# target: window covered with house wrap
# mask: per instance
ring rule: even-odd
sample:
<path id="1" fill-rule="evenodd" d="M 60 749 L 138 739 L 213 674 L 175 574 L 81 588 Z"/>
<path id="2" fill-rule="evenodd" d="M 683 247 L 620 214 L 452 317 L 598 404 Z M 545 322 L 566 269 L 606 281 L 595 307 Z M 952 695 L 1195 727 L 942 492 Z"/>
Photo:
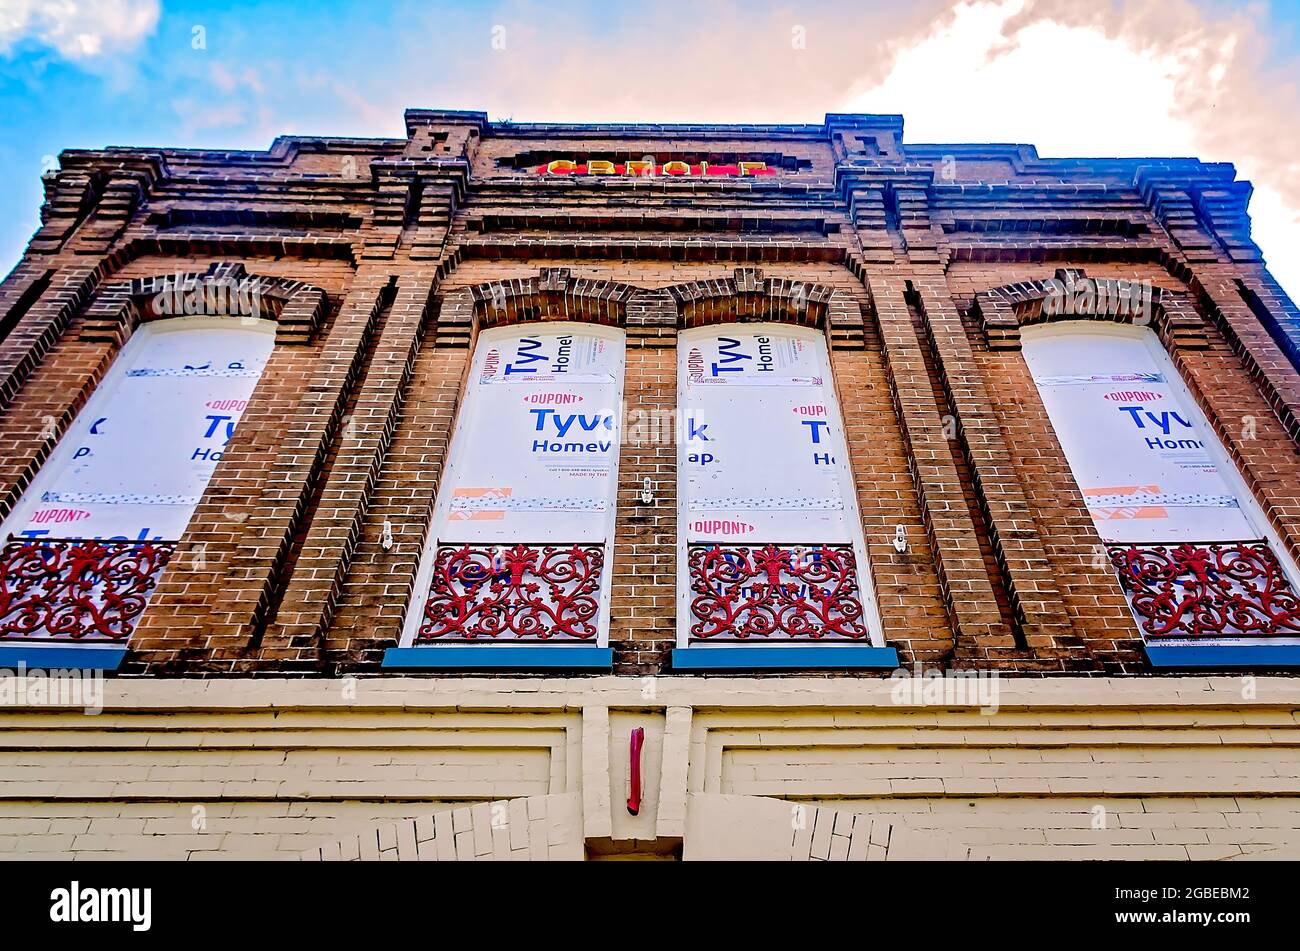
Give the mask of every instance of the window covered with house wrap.
<path id="1" fill-rule="evenodd" d="M 274 344 L 274 324 L 268 321 L 196 317 L 153 321 L 136 330 L 3 524 L 5 546 L 0 568 L 0 637 L 26 640 L 124 641 L 129 635 L 192 516 L 263 371 Z"/>
<path id="2" fill-rule="evenodd" d="M 619 450 L 619 422 L 624 363 L 623 331 L 588 324 L 557 322 L 487 329 L 479 335 L 417 581 L 415 601 L 408 613 L 403 645 L 435 647 L 442 644 L 569 643 L 603 644 L 607 641 L 610 571 Z"/>
<path id="3" fill-rule="evenodd" d="M 863 536 L 824 336 L 816 330 L 775 323 L 745 323 L 685 330 L 679 342 L 679 641 L 683 646 L 726 643 L 855 642 L 882 645 Z"/>
<path id="4" fill-rule="evenodd" d="M 1300 613 L 1293 587 L 1294 572 L 1265 517 L 1153 331 L 1140 327 L 1072 322 L 1027 329 L 1023 335 L 1024 356 L 1078 486 L 1147 642 L 1170 644 L 1216 640 L 1300 638 Z"/>

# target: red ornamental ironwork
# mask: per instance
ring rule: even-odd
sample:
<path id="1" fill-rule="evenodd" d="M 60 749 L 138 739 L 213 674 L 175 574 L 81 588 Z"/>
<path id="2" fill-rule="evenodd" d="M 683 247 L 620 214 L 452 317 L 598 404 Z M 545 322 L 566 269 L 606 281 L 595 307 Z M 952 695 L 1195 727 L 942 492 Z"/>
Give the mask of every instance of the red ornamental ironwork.
<path id="1" fill-rule="evenodd" d="M 17 637 L 83 640 L 106 639 L 123 642 L 129 637 L 175 548 L 175 542 L 106 541 L 55 539 L 12 539 L 5 543 L 0 558 L 0 639 Z"/>
<path id="2" fill-rule="evenodd" d="M 1108 545 L 1110 557 L 1145 635 L 1152 638 L 1179 637 L 1259 637 L 1300 635 L 1300 602 L 1269 546 L 1263 541 L 1168 545 Z"/>
<path id="3" fill-rule="evenodd" d="M 458 545 L 440 546 L 436 555 L 432 582 L 417 640 L 496 638 L 522 640 L 568 638 L 589 641 L 596 636 L 604 546 L 600 544 L 545 545 L 524 543 L 512 546 Z"/>
<path id="4" fill-rule="evenodd" d="M 760 637 L 779 639 L 865 638 L 869 634 L 863 622 L 864 611 L 857 582 L 856 559 L 851 545 L 815 545 L 803 546 L 699 544 L 687 546 L 691 588 L 692 638 L 717 639 Z"/>

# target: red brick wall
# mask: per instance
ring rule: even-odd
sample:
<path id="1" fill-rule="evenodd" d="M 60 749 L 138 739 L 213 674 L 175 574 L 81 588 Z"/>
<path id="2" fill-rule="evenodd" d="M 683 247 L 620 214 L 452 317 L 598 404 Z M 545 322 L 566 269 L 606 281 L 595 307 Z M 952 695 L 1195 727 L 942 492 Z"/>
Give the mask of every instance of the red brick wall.
<path id="1" fill-rule="evenodd" d="M 1019 352 L 988 347 L 975 309 L 977 294 L 1074 267 L 1093 277 L 1144 280 L 1193 300 L 1209 347 L 1176 350 L 1174 360 L 1293 555 L 1300 554 L 1300 460 L 1296 447 L 1300 378 L 1235 287 L 1265 288 L 1264 307 L 1289 308 L 1254 255 L 1210 230 L 1171 226 L 1128 164 L 1050 166 L 1026 151 L 964 146 L 953 183 L 935 179 L 935 146 L 904 162 L 895 132 L 878 124 L 663 133 L 610 127 L 599 140 L 537 127 L 491 127 L 472 114 L 414 116 L 411 138 L 352 152 L 344 141 L 249 155 L 237 164 L 216 153 L 176 153 L 176 180 L 147 160 L 103 213 L 61 219 L 70 201 L 56 201 L 25 260 L 0 290 L 0 513 L 8 511 L 50 448 L 48 419 L 61 432 L 106 369 L 119 344 L 82 332 L 88 310 L 111 284 L 238 262 L 252 274 L 312 284 L 328 297 L 323 320 L 306 342 L 286 333 L 134 637 L 126 670 L 137 673 L 374 672 L 385 648 L 396 645 L 412 593 L 477 324 L 459 303 L 468 289 L 537 278 L 540 268 L 568 268 L 568 280 L 629 284 L 631 298 L 619 304 L 628 335 L 625 398 L 628 410 L 671 412 L 675 403 L 677 305 L 666 289 L 732 279 L 740 267 L 831 291 L 826 328 L 883 630 L 905 664 L 997 668 L 1028 673 L 1148 670 L 1118 581 L 1097 553 L 1098 539 Z M 676 448 L 646 441 L 621 448 L 610 639 L 619 673 L 660 673 L 676 640 Z M 782 155 L 792 167 L 762 179 L 696 181 L 549 180 L 507 165 L 516 156 L 600 152 Z M 103 153 L 69 152 L 51 194 L 81 195 L 87 170 L 112 169 Z M 1194 162 L 1170 171 L 1192 202 L 1206 172 Z M 900 524 L 910 545 L 902 555 L 890 543 Z M 1056 186 L 1106 182 L 1106 191 Z M 648 477 L 655 503 L 637 500 Z M 395 545 L 379 544 L 387 522 Z"/>

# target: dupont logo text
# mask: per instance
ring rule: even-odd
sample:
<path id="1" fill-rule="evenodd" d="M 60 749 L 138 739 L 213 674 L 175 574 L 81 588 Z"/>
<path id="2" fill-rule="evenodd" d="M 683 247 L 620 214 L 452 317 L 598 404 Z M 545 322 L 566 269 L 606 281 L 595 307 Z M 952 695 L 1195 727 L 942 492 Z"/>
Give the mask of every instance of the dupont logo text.
<path id="1" fill-rule="evenodd" d="M 30 521 L 36 524 L 59 524 L 78 521 L 90 517 L 91 513 L 87 510 L 67 508 L 40 509 L 32 514 Z"/>
<path id="2" fill-rule="evenodd" d="M 713 535 L 731 535 L 746 534 L 754 530 L 754 525 L 738 521 L 730 520 L 710 519 L 690 522 L 690 530 L 694 533 L 702 536 Z"/>
<path id="3" fill-rule="evenodd" d="M 1163 399 L 1163 394 L 1154 391 L 1138 390 L 1115 391 L 1105 394 L 1104 398 L 1110 401 L 1125 402 L 1148 402 Z"/>

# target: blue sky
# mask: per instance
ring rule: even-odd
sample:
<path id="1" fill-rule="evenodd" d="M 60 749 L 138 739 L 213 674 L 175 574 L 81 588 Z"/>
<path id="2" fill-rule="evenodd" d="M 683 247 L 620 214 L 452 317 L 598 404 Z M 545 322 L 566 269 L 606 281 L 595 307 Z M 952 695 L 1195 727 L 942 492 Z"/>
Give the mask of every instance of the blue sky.
<path id="1" fill-rule="evenodd" d="M 901 112 L 909 142 L 1016 141 L 1036 144 L 1041 154 L 1190 155 L 1232 163 L 1255 184 L 1255 236 L 1283 284 L 1300 294 L 1300 0 L 1248 5 L 1190 0 L 995 0 L 961 3 L 944 0 L 804 2 L 504 3 L 182 2 L 159 0 L 0 0 L 0 274 L 13 266 L 38 222 L 40 174 L 64 148 L 121 145 L 266 148 L 277 134 L 401 136 L 404 107 L 472 108 L 519 121 L 819 121 L 827 111 Z"/>

